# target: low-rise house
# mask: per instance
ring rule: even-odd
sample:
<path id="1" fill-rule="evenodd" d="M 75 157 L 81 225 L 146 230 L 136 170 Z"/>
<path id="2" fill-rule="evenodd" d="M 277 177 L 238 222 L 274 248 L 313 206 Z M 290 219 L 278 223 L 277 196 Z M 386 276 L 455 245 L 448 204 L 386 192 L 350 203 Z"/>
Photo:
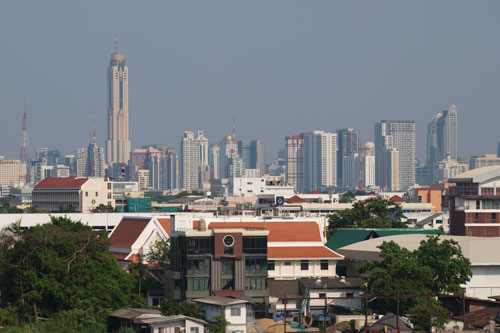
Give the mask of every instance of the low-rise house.
<path id="1" fill-rule="evenodd" d="M 156 333 L 172 333 L 176 332 L 195 333 L 202 333 L 208 325 L 206 321 L 202 319 L 181 315 L 163 316 L 159 310 L 151 309 L 129 308 L 124 308 L 116 311 L 110 315 L 108 331 L 117 331 L 121 328 L 126 327 L 134 329 L 139 332 Z"/>
<path id="2" fill-rule="evenodd" d="M 226 297 L 212 296 L 193 300 L 198 304 L 198 310 L 201 316 L 207 321 L 213 323 L 216 321 L 216 317 L 224 314 L 225 318 L 228 323 L 226 327 L 226 332 L 237 333 L 247 333 L 247 323 L 254 320 L 250 303 L 246 300 L 236 299 Z"/>

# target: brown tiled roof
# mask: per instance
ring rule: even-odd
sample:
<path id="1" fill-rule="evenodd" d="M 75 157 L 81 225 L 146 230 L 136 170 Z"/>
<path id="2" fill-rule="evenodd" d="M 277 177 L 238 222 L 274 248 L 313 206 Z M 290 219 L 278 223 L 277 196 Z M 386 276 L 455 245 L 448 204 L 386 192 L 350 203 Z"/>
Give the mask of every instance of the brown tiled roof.
<path id="1" fill-rule="evenodd" d="M 285 201 L 288 203 L 303 203 L 307 201 L 303 199 L 296 195 L 295 195 Z"/>
<path id="2" fill-rule="evenodd" d="M 467 313 L 465 317 L 467 325 L 479 328 L 483 328 L 484 326 L 488 325 L 490 320 L 497 316 L 500 311 L 500 309 L 496 307 L 492 307 L 490 308 L 485 308 L 474 311 Z M 463 320 L 463 316 L 457 316 L 454 318 Z"/>
<path id="3" fill-rule="evenodd" d="M 123 218 L 117 226 L 111 235 L 110 240 L 110 246 L 116 248 L 130 248 L 133 243 L 135 242 L 146 226 L 150 220 L 142 218 Z"/>
<path id="4" fill-rule="evenodd" d="M 317 190 L 312 190 L 314 191 L 309 192 L 309 194 L 321 194 L 323 193 Z"/>
<path id="5" fill-rule="evenodd" d="M 399 196 L 397 195 L 395 195 L 390 198 L 389 199 L 390 202 L 406 202 L 406 200 L 405 200 Z"/>
<path id="6" fill-rule="evenodd" d="M 260 229 L 269 230 L 268 242 L 311 242 L 322 241 L 319 226 L 316 222 L 306 221 L 308 222 L 279 222 L 213 222 L 208 224 L 208 229 L 242 228 L 245 229 Z"/>
<path id="7" fill-rule="evenodd" d="M 126 253 L 113 251 L 112 253 L 116 258 L 118 260 L 126 260 L 126 257 L 131 253 Z"/>
<path id="8" fill-rule="evenodd" d="M 79 188 L 89 179 L 87 178 L 64 177 L 59 178 L 45 178 L 36 185 L 33 189 L 50 188 Z"/>
<path id="9" fill-rule="evenodd" d="M 335 259 L 342 258 L 342 256 L 330 249 L 325 246 L 296 246 L 294 247 L 268 247 L 268 258 L 271 259 L 299 258 L 322 258 Z"/>
<path id="10" fill-rule="evenodd" d="M 170 236 L 170 218 L 157 218 L 158 221 L 169 236 Z"/>

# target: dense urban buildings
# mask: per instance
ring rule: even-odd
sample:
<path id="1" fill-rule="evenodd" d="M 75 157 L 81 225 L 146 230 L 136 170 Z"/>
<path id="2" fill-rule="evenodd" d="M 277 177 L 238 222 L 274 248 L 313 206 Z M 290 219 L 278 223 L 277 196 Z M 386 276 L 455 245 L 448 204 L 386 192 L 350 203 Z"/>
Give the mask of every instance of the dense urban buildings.
<path id="1" fill-rule="evenodd" d="M 344 129 L 337 130 L 338 147 L 337 156 L 337 182 L 339 186 L 343 186 L 352 188 L 352 185 L 358 183 L 351 177 L 356 177 L 353 173 L 353 164 L 354 160 L 358 158 L 353 155 L 358 153 L 360 148 L 359 133 L 352 128 L 348 128 Z M 345 167 L 350 168 L 348 175 L 344 177 L 344 157 L 348 160 Z"/>

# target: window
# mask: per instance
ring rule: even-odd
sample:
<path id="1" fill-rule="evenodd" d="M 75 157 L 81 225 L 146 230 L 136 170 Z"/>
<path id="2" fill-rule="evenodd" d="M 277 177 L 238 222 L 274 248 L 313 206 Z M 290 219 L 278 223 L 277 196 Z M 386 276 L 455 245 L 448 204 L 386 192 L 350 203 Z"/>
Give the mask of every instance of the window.
<path id="1" fill-rule="evenodd" d="M 309 270 L 309 261 L 307 260 L 301 260 L 301 270 Z"/>
<path id="2" fill-rule="evenodd" d="M 158 332 L 161 333 L 165 333 L 165 328 L 162 327 L 158 329 Z"/>
<path id="3" fill-rule="evenodd" d="M 243 240 L 243 253 L 248 254 L 266 254 L 267 252 L 267 237 L 244 237 Z"/>
<path id="4" fill-rule="evenodd" d="M 190 329 L 190 333 L 199 333 L 199 327 L 191 327 Z"/>
<path id="5" fill-rule="evenodd" d="M 260 276 L 262 277 L 246 277 L 245 280 L 245 289 L 248 290 L 262 290 L 266 289 L 267 281 L 266 277 Z"/>
<path id="6" fill-rule="evenodd" d="M 210 263 L 208 258 L 197 258 L 195 259 L 187 259 L 187 275 L 209 275 L 210 273 Z"/>
<path id="7" fill-rule="evenodd" d="M 479 223 L 479 213 L 475 213 L 475 223 Z"/>
<path id="8" fill-rule="evenodd" d="M 209 290 L 209 279 L 207 278 L 188 278 L 187 281 L 187 290 L 190 291 L 202 291 Z"/>
<path id="9" fill-rule="evenodd" d="M 225 259 L 221 261 L 222 265 L 222 275 L 230 275 L 232 276 L 234 272 L 234 263 L 232 259 Z"/>
<path id="10" fill-rule="evenodd" d="M 480 209 L 480 200 L 476 200 L 476 209 Z"/>
<path id="11" fill-rule="evenodd" d="M 354 293 L 352 292 L 346 292 L 346 297 L 352 297 L 350 298 L 354 297 Z"/>
<path id="12" fill-rule="evenodd" d="M 326 298 L 326 293 L 319 293 L 319 296 L 318 297 L 323 299 Z"/>
<path id="13" fill-rule="evenodd" d="M 266 274 L 266 270 L 267 262 L 266 258 L 262 257 L 247 257 L 245 260 L 245 270 L 247 275 L 250 274 Z"/>
<path id="14" fill-rule="evenodd" d="M 328 264 L 328 260 L 321 260 L 320 267 L 321 265 L 321 270 L 328 270 L 329 266 Z"/>
<path id="15" fill-rule="evenodd" d="M 112 186 L 112 184 L 110 183 L 107 184 L 107 189 L 109 190 L 113 189 L 111 188 Z"/>
<path id="16" fill-rule="evenodd" d="M 285 261 L 284 264 L 284 266 L 291 266 L 291 262 L 289 261 Z"/>
<path id="17" fill-rule="evenodd" d="M 221 279 L 221 289 L 224 290 L 234 290 L 234 279 Z"/>
<path id="18" fill-rule="evenodd" d="M 496 213 L 492 213 L 491 223 L 496 223 L 497 219 L 496 217 Z"/>
<path id="19" fill-rule="evenodd" d="M 88 192 L 85 192 L 85 196 L 88 197 Z"/>
<path id="20" fill-rule="evenodd" d="M 97 197 L 98 196 L 98 192 L 95 192 L 95 196 Z"/>
<path id="21" fill-rule="evenodd" d="M 108 193 L 107 196 L 108 199 L 111 199 L 112 194 L 110 193 Z"/>
<path id="22" fill-rule="evenodd" d="M 267 270 L 270 271 L 274 271 L 275 269 L 275 261 L 273 260 L 269 260 L 267 264 Z"/>
<path id="23" fill-rule="evenodd" d="M 237 316 L 241 316 L 241 308 L 231 308 L 231 316 L 233 317 Z"/>

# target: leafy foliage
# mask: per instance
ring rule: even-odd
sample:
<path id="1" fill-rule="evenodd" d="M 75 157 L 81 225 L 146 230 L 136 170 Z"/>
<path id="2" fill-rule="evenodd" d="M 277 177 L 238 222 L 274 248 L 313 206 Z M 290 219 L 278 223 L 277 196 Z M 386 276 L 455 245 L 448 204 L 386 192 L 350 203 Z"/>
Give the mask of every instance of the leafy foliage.
<path id="1" fill-rule="evenodd" d="M 160 304 L 160 309 L 163 314 L 167 316 L 173 315 L 177 315 L 181 314 L 186 316 L 195 317 L 199 317 L 199 312 L 198 314 L 196 303 L 184 302 L 181 304 L 174 300 L 172 294 L 168 294 L 166 300 Z"/>
<path id="2" fill-rule="evenodd" d="M 407 224 L 401 221 L 404 216 L 399 205 L 388 200 L 376 199 L 354 203 L 353 208 L 339 211 L 329 216 L 328 232 L 330 237 L 340 228 L 405 228 Z"/>
<path id="3" fill-rule="evenodd" d="M 445 325 L 449 320 L 451 313 L 440 304 L 440 302 L 435 299 L 431 299 L 428 305 L 424 300 L 420 299 L 415 302 L 416 304 L 408 311 L 411 315 L 410 320 L 414 326 L 414 329 L 424 331 L 422 330 L 430 331 L 429 328 L 431 327 L 435 327 L 439 329 L 443 329 Z"/>
<path id="4" fill-rule="evenodd" d="M 209 332 L 214 333 L 225 333 L 226 331 L 226 327 L 228 324 L 228 323 L 225 317 L 224 313 L 220 313 L 222 314 L 213 318 L 216 320 L 214 324 L 209 328 Z"/>
<path id="5" fill-rule="evenodd" d="M 93 318 L 105 318 L 108 312 L 124 306 L 145 306 L 145 300 L 134 292 L 134 277 L 122 270 L 109 250 L 109 242 L 106 232 L 95 232 L 89 227 L 64 217 L 52 218 L 50 223 L 23 230 L 5 231 L 0 236 L 0 272 L 6 285 L 6 299 L 17 308 L 17 314 L 20 319 L 41 317 L 58 318 L 53 320 L 63 320 L 62 316 L 72 322 L 81 317 L 85 322 L 82 327 L 94 327 L 88 322 Z"/>
<path id="6" fill-rule="evenodd" d="M 146 260 L 148 263 L 157 265 L 163 273 L 163 283 L 164 287 L 165 295 L 167 295 L 167 275 L 170 262 L 171 251 L 170 246 L 170 239 L 158 239 L 152 246 L 146 258 Z"/>
<path id="7" fill-rule="evenodd" d="M 437 236 L 430 236 L 421 242 L 419 248 L 413 251 L 402 248 L 394 242 L 385 242 L 381 245 L 380 262 L 367 262 L 360 269 L 361 273 L 370 273 L 367 279 L 366 292 L 372 296 L 394 296 L 398 294 L 402 296 L 408 295 L 413 296 L 436 296 L 440 294 L 456 294 L 461 293 L 461 286 L 471 279 L 470 261 L 462 254 L 461 249 L 457 242 L 452 240 L 442 240 Z M 392 299 L 375 299 L 371 304 L 379 312 L 396 312 L 396 301 Z M 421 308 L 420 303 L 414 299 L 400 299 L 400 313 L 416 311 L 415 315 Z M 438 323 L 443 320 L 442 316 L 445 312 L 440 307 L 440 303 L 434 303 L 435 309 L 431 312 L 436 314 L 432 319 Z M 425 316 L 416 318 L 421 322 Z"/>

